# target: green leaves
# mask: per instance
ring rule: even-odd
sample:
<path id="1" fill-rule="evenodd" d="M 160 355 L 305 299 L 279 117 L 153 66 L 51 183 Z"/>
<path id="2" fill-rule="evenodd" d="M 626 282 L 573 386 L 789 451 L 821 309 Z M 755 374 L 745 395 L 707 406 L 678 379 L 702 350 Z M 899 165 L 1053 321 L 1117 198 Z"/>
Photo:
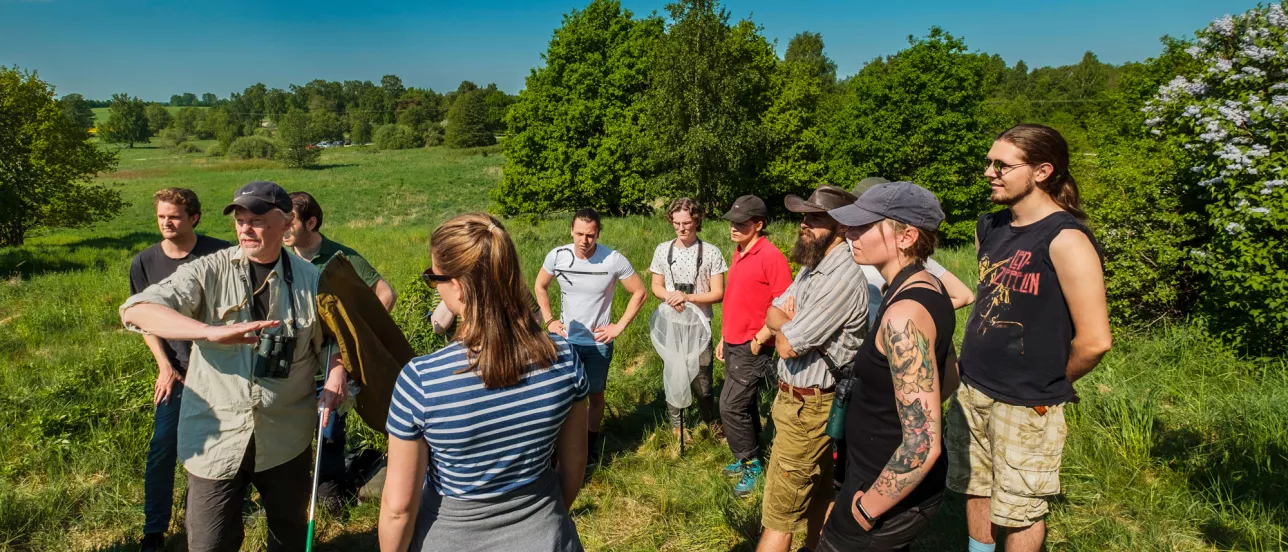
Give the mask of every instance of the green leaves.
<path id="1" fill-rule="evenodd" d="M 146 111 L 146 107 L 142 100 L 137 97 L 131 97 L 127 94 L 114 94 L 109 110 L 110 115 L 106 122 L 100 127 L 99 136 L 108 143 L 125 143 L 130 149 L 138 142 L 146 142 L 152 133 Z"/>
<path id="2" fill-rule="evenodd" d="M 116 191 L 90 183 L 97 173 L 116 167 L 117 156 L 90 143 L 82 123 L 67 115 L 63 106 L 53 100 L 53 87 L 38 79 L 36 74 L 0 65 L 0 198 L 0 246 L 21 245 L 30 230 L 43 227 L 76 227 L 111 218 L 125 205 Z"/>

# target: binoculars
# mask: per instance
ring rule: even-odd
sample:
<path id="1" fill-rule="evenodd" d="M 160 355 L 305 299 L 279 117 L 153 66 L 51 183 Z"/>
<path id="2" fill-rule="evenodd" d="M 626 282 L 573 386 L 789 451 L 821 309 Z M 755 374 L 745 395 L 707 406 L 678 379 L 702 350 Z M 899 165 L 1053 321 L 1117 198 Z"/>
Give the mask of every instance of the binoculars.
<path id="1" fill-rule="evenodd" d="M 260 378 L 284 378 L 289 376 L 296 341 L 291 337 L 261 333 L 254 348 L 254 376 Z"/>
<path id="2" fill-rule="evenodd" d="M 826 434 L 833 439 L 840 440 L 845 438 L 845 431 L 844 427 L 848 403 L 851 397 L 856 378 L 851 377 L 838 380 L 835 385 L 835 391 L 832 404 L 825 427 Z"/>
<path id="3" fill-rule="evenodd" d="M 686 294 L 690 294 L 694 293 L 695 288 L 695 284 L 691 283 L 686 284 L 682 283 L 675 283 L 674 286 L 676 291 Z"/>

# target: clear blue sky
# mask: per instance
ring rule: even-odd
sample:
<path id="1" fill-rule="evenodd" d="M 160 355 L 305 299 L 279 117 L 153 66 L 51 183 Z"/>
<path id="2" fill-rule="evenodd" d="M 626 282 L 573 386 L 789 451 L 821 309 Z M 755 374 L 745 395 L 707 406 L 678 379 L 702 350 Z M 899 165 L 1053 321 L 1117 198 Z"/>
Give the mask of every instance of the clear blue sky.
<path id="1" fill-rule="evenodd" d="M 383 74 L 398 74 L 406 85 L 452 91 L 464 78 L 482 85 L 493 82 L 508 92 L 518 92 L 566 12 L 584 5 L 587 0 L 494 0 L 490 2 L 394 1 L 361 2 L 326 0 L 283 2 L 277 0 L 177 1 L 0 0 L 0 64 L 35 69 L 62 94 L 76 92 L 100 100 L 122 91 L 150 100 L 167 101 L 171 94 L 213 92 L 223 97 L 257 82 L 281 88 L 319 78 L 338 81 L 353 79 L 377 82 Z M 1088 49 L 1113 64 L 1156 56 L 1161 35 L 1188 36 L 1222 14 L 1242 12 L 1256 5 L 1256 0 L 881 0 L 725 0 L 733 19 L 751 16 L 782 53 L 793 34 L 805 30 L 821 33 L 841 76 L 852 74 L 873 58 L 903 49 L 909 34 L 923 35 L 933 24 L 965 39 L 970 49 L 999 54 L 1010 63 L 1022 58 L 1032 67 L 1076 63 Z M 636 15 L 663 10 L 664 0 L 623 0 Z"/>

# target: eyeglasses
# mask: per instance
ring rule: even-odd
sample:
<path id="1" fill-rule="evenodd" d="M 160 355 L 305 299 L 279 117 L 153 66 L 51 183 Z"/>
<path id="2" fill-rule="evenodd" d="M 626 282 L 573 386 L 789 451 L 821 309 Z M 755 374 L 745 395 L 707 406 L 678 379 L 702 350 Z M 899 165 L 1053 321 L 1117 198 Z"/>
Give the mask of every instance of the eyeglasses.
<path id="1" fill-rule="evenodd" d="M 986 158 L 985 171 L 986 173 L 990 168 L 1000 176 L 1006 174 L 1017 167 L 1031 165 L 1031 163 L 1024 163 L 1006 164 L 999 160 Z"/>
<path id="2" fill-rule="evenodd" d="M 432 267 L 426 269 L 421 276 L 426 285 L 432 289 L 436 289 L 439 284 L 449 282 L 455 277 L 434 273 Z"/>

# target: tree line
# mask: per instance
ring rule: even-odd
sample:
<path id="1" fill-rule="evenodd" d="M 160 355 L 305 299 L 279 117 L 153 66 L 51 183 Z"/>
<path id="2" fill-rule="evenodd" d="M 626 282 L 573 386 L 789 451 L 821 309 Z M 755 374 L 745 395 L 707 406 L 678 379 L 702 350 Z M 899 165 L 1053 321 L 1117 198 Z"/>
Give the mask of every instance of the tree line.
<path id="1" fill-rule="evenodd" d="M 1188 39 L 1162 38 L 1163 52 L 1156 58 L 1119 65 L 1104 64 L 1090 51 L 1075 65 L 1034 68 L 969 48 L 964 40 L 936 26 L 895 54 L 872 59 L 855 74 L 839 79 L 819 33 L 801 32 L 790 40 L 782 59 L 754 21 L 732 19 L 716 0 L 680 0 L 667 6 L 665 15 L 636 16 L 615 0 L 594 0 L 566 15 L 508 115 L 507 166 L 492 199 L 503 214 L 542 213 L 590 206 L 613 213 L 651 212 L 676 196 L 689 196 L 718 211 L 742 194 L 756 193 L 773 205 L 788 193 L 805 194 L 822 183 L 848 187 L 869 175 L 916 182 L 937 193 L 948 216 L 940 236 L 949 243 L 972 243 L 975 218 L 993 209 L 982 173 L 986 153 L 997 133 L 1019 122 L 1041 122 L 1059 129 L 1068 139 L 1091 224 L 1105 250 L 1112 316 L 1119 325 L 1144 327 L 1164 319 L 1196 318 L 1244 352 L 1282 352 L 1288 329 L 1288 175 L 1282 117 L 1288 113 L 1288 21 L 1281 1 L 1217 20 Z"/>

